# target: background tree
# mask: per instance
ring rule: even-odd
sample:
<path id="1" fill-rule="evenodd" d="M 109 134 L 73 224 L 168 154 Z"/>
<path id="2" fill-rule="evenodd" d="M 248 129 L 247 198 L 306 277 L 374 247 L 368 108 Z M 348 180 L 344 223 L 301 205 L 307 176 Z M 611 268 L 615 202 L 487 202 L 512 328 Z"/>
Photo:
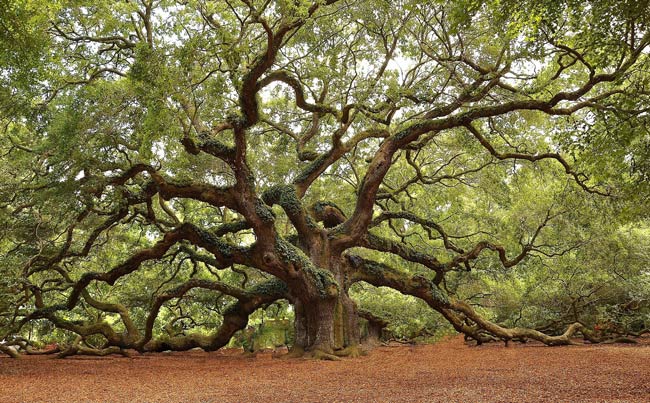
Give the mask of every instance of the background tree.
<path id="1" fill-rule="evenodd" d="M 582 259 L 578 249 L 603 230 L 615 238 L 623 220 L 642 220 L 635 208 L 600 225 L 589 225 L 597 211 L 609 211 L 609 203 L 647 205 L 647 89 L 648 9 L 644 2 L 521 2 L 317 1 L 40 1 L 9 2 L 3 11 L 2 64 L 2 217 L 10 224 L 2 230 L 3 271 L 13 282 L 7 292 L 13 312 L 4 314 L 6 335 L 19 333 L 27 323 L 46 321 L 76 340 L 68 353 L 106 354 L 127 349 L 150 351 L 221 348 L 246 324 L 250 314 L 280 299 L 292 303 L 295 319 L 293 354 L 328 358 L 359 353 L 358 311 L 349 289 L 359 281 L 420 298 L 463 333 L 478 340 L 531 338 L 552 345 L 569 343 L 576 332 L 598 340 L 584 324 L 563 319 L 567 331 L 549 334 L 525 327 L 505 328 L 472 304 L 492 279 L 541 275 L 561 257 Z"/>

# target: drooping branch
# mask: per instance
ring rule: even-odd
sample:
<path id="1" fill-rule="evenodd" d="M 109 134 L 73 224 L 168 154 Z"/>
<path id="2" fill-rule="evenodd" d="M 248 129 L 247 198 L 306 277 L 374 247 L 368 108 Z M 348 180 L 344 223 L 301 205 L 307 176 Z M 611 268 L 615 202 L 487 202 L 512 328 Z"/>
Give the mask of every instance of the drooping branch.
<path id="1" fill-rule="evenodd" d="M 275 279 L 260 284 L 247 291 L 241 290 L 215 282 L 190 282 L 158 297 L 154 303 L 154 307 L 147 321 L 147 327 L 144 338 L 135 346 L 142 351 L 163 351 L 167 350 L 184 351 L 198 347 L 208 351 L 214 351 L 226 345 L 230 340 L 236 331 L 243 329 L 248 322 L 248 316 L 261 307 L 280 299 L 286 298 L 288 289 L 285 284 L 279 280 Z M 223 322 L 218 331 L 210 335 L 194 334 L 169 338 L 163 338 L 151 340 L 151 327 L 157 314 L 157 310 L 163 302 L 172 298 L 178 298 L 191 289 L 197 287 L 217 290 L 227 293 L 232 292 L 238 300 L 227 308 L 223 315 Z"/>
<path id="2" fill-rule="evenodd" d="M 90 323 L 86 323 L 70 320 L 57 315 L 58 311 L 64 310 L 65 306 L 55 306 L 45 307 L 43 302 L 42 289 L 35 287 L 30 287 L 34 295 L 35 311 L 25 316 L 17 328 L 16 331 L 30 320 L 41 319 L 47 319 L 58 328 L 67 330 L 76 334 L 83 338 L 91 335 L 100 334 L 106 339 L 108 344 L 120 348 L 127 348 L 136 340 L 140 337 L 140 333 L 138 329 L 131 318 L 127 308 L 120 304 L 102 302 L 92 297 L 86 289 L 81 290 L 81 294 L 86 302 L 91 306 L 102 312 L 118 313 L 126 329 L 125 333 L 117 333 L 110 324 L 98 318 L 95 322 Z M 67 272 L 63 269 L 59 267 L 53 267 L 66 281 L 70 282 L 70 278 Z"/>
<path id="3" fill-rule="evenodd" d="M 434 281 L 435 284 L 440 284 L 443 278 L 445 271 L 446 265 L 439 261 L 435 256 L 418 251 L 400 242 L 397 242 L 369 233 L 361 240 L 360 245 L 369 249 L 390 253 L 398 256 L 403 259 L 414 263 L 418 263 L 434 271 L 436 274 Z"/>
<path id="4" fill-rule="evenodd" d="M 466 303 L 458 300 L 451 300 L 438 288 L 432 282 L 421 276 L 412 276 L 387 265 L 353 255 L 347 255 L 348 261 L 354 271 L 353 276 L 354 281 L 364 281 L 376 286 L 385 286 L 419 298 L 426 302 L 432 308 L 444 315 L 457 330 L 482 341 L 481 330 L 495 337 L 505 340 L 518 339 L 533 339 L 548 345 L 564 345 L 572 343 L 571 338 L 579 331 L 583 330 L 584 326 L 579 323 L 575 323 L 568 328 L 564 334 L 557 336 L 550 336 L 533 329 L 521 328 L 514 328 L 510 329 L 502 327 L 485 319 Z M 465 323 L 465 318 L 469 319 L 477 325 L 471 326 Z"/>
<path id="5" fill-rule="evenodd" d="M 77 323 L 57 317 L 52 309 L 43 309 L 31 319 L 46 318 L 56 326 L 79 335 L 76 341 L 61 352 L 58 357 L 63 358 L 73 355 L 87 355 L 102 356 L 112 354 L 120 354 L 128 356 L 127 349 L 135 349 L 142 352 L 158 352 L 168 350 L 183 351 L 198 347 L 208 351 L 213 351 L 227 344 L 236 331 L 243 329 L 247 324 L 248 316 L 261 306 L 267 305 L 279 299 L 286 298 L 288 289 L 282 281 L 275 279 L 261 283 L 248 290 L 241 289 L 221 282 L 193 279 L 169 291 L 157 296 L 154 301 L 145 325 L 144 335 L 140 338 L 137 330 L 126 335 L 119 334 L 105 321 L 87 324 Z M 219 291 L 227 295 L 235 297 L 238 301 L 232 304 L 224 311 L 222 324 L 216 332 L 210 335 L 190 334 L 185 336 L 153 338 L 153 326 L 161 306 L 165 302 L 173 298 L 181 298 L 189 291 L 196 288 Z M 82 345 L 83 339 L 94 334 L 102 334 L 107 340 L 101 349 Z M 112 312 L 115 305 L 93 301 L 91 305 L 103 311 Z M 2 351 L 13 356 L 14 350 L 2 348 Z"/>
<path id="6" fill-rule="evenodd" d="M 461 313 L 475 323 L 481 329 L 503 340 L 522 339 L 531 339 L 539 341 L 549 346 L 573 344 L 572 337 L 578 332 L 582 332 L 585 328 L 583 324 L 576 322 L 569 326 L 563 334 L 556 336 L 550 336 L 534 329 L 522 328 L 505 328 L 498 325 L 485 319 L 480 315 L 468 304 L 462 301 L 453 301 L 450 308 L 446 311 L 453 311 Z M 449 316 L 451 312 L 447 312 L 445 316 Z"/>
<path id="7" fill-rule="evenodd" d="M 174 245 L 182 240 L 186 240 L 209 251 L 214 254 L 216 258 L 225 263 L 230 264 L 235 263 L 248 264 L 253 260 L 249 254 L 250 249 L 231 245 L 219 239 L 210 233 L 200 229 L 193 225 L 185 223 L 179 227 L 165 234 L 163 238 L 152 247 L 141 250 L 119 265 L 104 273 L 90 272 L 83 275 L 74 285 L 67 302 L 68 309 L 72 309 L 76 304 L 81 293 L 92 281 L 101 281 L 112 285 L 120 278 L 137 270 L 143 262 L 160 258 Z"/>
<path id="8" fill-rule="evenodd" d="M 108 344 L 122 348 L 128 348 L 135 339 L 131 339 L 128 334 L 126 335 L 118 333 L 110 324 L 105 321 L 101 320 L 89 323 L 80 322 L 69 320 L 57 315 L 57 311 L 66 310 L 66 306 L 51 306 L 38 309 L 26 316 L 21 323 L 21 326 L 31 320 L 42 319 L 47 319 L 58 328 L 66 330 L 78 335 L 83 338 L 94 335 L 101 335 L 106 339 Z"/>
<path id="9" fill-rule="evenodd" d="M 4 353 L 9 356 L 13 358 L 20 358 L 20 354 L 18 352 L 13 346 L 9 346 L 2 343 L 0 343 L 0 352 Z"/>
<path id="10" fill-rule="evenodd" d="M 131 317 L 128 310 L 124 305 L 116 303 L 109 303 L 100 301 L 92 297 L 88 291 L 86 289 L 82 293 L 83 298 L 90 306 L 103 312 L 115 313 L 119 315 L 121 320 L 124 325 L 127 333 L 123 335 L 125 339 L 130 341 L 138 339 L 140 337 L 140 333 L 137 327 Z"/>
<path id="11" fill-rule="evenodd" d="M 346 258 L 349 265 L 352 270 L 352 282 L 364 281 L 375 286 L 379 287 L 383 286 L 392 288 L 404 294 L 415 296 L 423 300 L 433 308 L 439 310 L 443 308 L 450 307 L 450 303 L 444 291 L 439 288 L 434 282 L 420 275 L 411 275 L 406 272 L 398 270 L 385 264 L 381 263 L 352 254 L 348 254 Z"/>
<path id="12" fill-rule="evenodd" d="M 465 253 L 464 250 L 458 247 L 451 242 L 450 237 L 439 224 L 432 220 L 425 219 L 407 211 L 401 211 L 397 212 L 391 211 L 385 211 L 373 220 L 371 226 L 375 226 L 386 220 L 397 219 L 404 219 L 419 224 L 423 227 L 435 230 L 440 236 L 446 249 L 459 253 Z"/>
<path id="13" fill-rule="evenodd" d="M 462 112 L 432 119 L 424 119 L 403 129 L 389 137 L 381 144 L 369 166 L 358 191 L 358 196 L 354 212 L 351 216 L 343 225 L 343 231 L 348 237 L 343 237 L 338 241 L 343 247 L 352 245 L 366 232 L 372 217 L 372 207 L 375 202 L 378 189 L 391 165 L 393 154 L 399 149 L 416 140 L 425 133 L 435 133 L 457 127 L 468 127 L 474 120 L 504 115 L 521 110 L 537 110 L 549 115 L 564 115 L 571 114 L 578 110 L 590 106 L 590 102 L 583 103 L 578 102 L 575 107 L 570 109 L 556 107 L 561 102 L 575 102 L 601 84 L 614 82 L 620 79 L 634 64 L 650 41 L 650 34 L 646 34 L 642 42 L 626 61 L 613 72 L 592 75 L 583 84 L 573 91 L 560 91 L 546 100 L 524 99 L 509 101 L 493 105 L 474 107 Z"/>
<path id="14" fill-rule="evenodd" d="M 162 349 L 184 350 L 196 347 L 200 347 L 208 351 L 216 350 L 226 344 L 235 332 L 245 327 L 249 315 L 260 306 L 286 297 L 287 286 L 279 280 L 275 279 L 258 285 L 249 290 L 244 290 L 222 282 L 197 279 L 192 279 L 181 285 L 156 297 L 153 303 L 145 324 L 145 332 L 143 338 L 136 343 L 135 348 L 142 351 L 162 351 Z M 168 340 L 164 339 L 152 341 L 154 323 L 163 304 L 173 298 L 182 298 L 186 293 L 196 288 L 218 291 L 235 298 L 239 300 L 226 309 L 222 325 L 216 333 L 207 337 L 202 335 L 189 335 Z"/>
<path id="15" fill-rule="evenodd" d="M 59 353 L 58 353 L 56 358 L 63 359 L 70 356 L 77 355 L 84 355 L 101 357 L 115 354 L 119 354 L 125 357 L 130 357 L 129 353 L 124 348 L 116 346 L 112 346 L 101 348 L 95 348 L 84 345 L 84 339 L 82 336 L 78 336 L 73 343 Z"/>

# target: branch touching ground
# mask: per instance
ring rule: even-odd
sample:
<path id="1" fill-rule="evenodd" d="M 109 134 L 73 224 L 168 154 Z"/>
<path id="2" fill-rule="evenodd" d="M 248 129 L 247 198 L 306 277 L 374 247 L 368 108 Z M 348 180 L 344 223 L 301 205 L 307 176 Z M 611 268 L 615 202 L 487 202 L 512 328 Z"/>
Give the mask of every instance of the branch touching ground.
<path id="1" fill-rule="evenodd" d="M 15 347 L 2 344 L 0 344 L 0 352 L 4 353 L 9 356 L 13 358 L 20 358 L 20 355 Z"/>
<path id="2" fill-rule="evenodd" d="M 119 354 L 125 357 L 130 357 L 130 354 L 124 349 L 116 346 L 112 346 L 103 348 L 94 348 L 86 346 L 82 344 L 83 339 L 80 335 L 72 344 L 58 354 L 56 358 L 62 359 L 70 356 L 77 355 L 99 356 L 100 357 L 106 356 L 114 354 Z"/>
<path id="3" fill-rule="evenodd" d="M 456 330 L 480 341 L 486 341 L 495 338 L 507 341 L 515 339 L 530 339 L 539 341 L 549 346 L 574 344 L 573 337 L 578 333 L 582 333 L 586 337 L 588 332 L 583 324 L 576 322 L 569 326 L 563 334 L 555 336 L 548 335 L 537 330 L 526 328 L 505 328 L 484 318 L 465 302 L 448 298 L 434 283 L 420 276 L 414 276 L 381 263 L 353 255 L 348 255 L 348 262 L 354 270 L 354 276 L 353 281 L 365 281 L 376 286 L 387 286 L 408 295 L 420 298 L 450 321 Z M 467 325 L 467 319 L 476 325 Z"/>

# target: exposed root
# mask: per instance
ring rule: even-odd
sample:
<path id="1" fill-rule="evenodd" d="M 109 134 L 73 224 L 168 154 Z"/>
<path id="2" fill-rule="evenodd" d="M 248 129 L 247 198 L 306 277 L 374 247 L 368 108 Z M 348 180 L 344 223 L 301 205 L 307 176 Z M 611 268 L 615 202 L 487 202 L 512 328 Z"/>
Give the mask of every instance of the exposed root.
<path id="1" fill-rule="evenodd" d="M 315 348 L 308 351 L 304 350 L 304 348 L 294 346 L 288 353 L 280 356 L 277 358 L 284 359 L 290 359 L 301 358 L 322 360 L 326 360 L 337 361 L 341 359 L 338 355 L 339 352 L 333 352 L 324 348 Z"/>
<path id="2" fill-rule="evenodd" d="M 325 351 L 319 349 L 315 349 L 309 353 L 310 357 L 318 360 L 322 360 L 337 361 L 341 360 L 341 358 L 335 355 Z"/>
<path id="3" fill-rule="evenodd" d="M 367 352 L 362 349 L 361 346 L 357 345 L 352 345 L 350 346 L 349 346 L 344 349 L 335 351 L 334 353 L 337 357 L 341 357 L 356 358 L 367 355 Z"/>
<path id="4" fill-rule="evenodd" d="M 281 355 L 276 358 L 283 359 L 289 359 L 300 358 L 304 356 L 305 356 L 305 351 L 303 347 L 297 346 L 293 346 L 289 351 L 287 354 Z"/>

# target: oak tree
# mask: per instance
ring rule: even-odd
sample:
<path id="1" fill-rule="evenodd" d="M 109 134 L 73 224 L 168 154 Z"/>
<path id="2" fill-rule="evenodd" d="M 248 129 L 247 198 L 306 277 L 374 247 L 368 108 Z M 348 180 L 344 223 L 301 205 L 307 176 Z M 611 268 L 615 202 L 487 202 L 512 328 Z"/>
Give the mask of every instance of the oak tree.
<path id="1" fill-rule="evenodd" d="M 550 345 L 568 344 L 576 333 L 593 334 L 578 321 L 557 335 L 528 328 L 508 328 L 486 318 L 461 291 L 458 274 L 496 266 L 506 271 L 533 258 L 541 259 L 574 249 L 583 233 L 563 231 L 589 204 L 617 197 L 646 180 L 649 13 L 646 2 L 502 1 L 192 0 L 9 1 L 2 12 L 2 52 L 0 61 L 2 141 L 2 239 L 3 294 L 11 301 L 3 313 L 4 337 L 40 320 L 79 338 L 66 353 L 106 354 L 132 349 L 143 351 L 219 349 L 246 325 L 250 314 L 279 300 L 288 300 L 295 313 L 295 340 L 291 354 L 328 358 L 359 354 L 359 310 L 349 291 L 356 282 L 390 288 L 421 299 L 463 333 L 478 340 L 534 339 Z"/>

